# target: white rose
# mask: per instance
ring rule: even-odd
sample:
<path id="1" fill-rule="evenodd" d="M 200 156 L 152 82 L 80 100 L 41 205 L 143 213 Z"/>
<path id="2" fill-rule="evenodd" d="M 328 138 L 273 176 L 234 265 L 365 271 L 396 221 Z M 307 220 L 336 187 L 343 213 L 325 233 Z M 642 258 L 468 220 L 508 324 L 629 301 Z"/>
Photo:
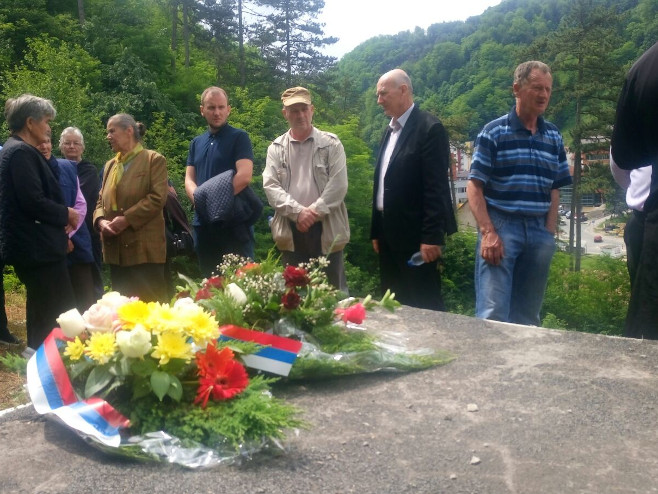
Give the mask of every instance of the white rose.
<path id="1" fill-rule="evenodd" d="M 177 299 L 174 304 L 173 308 L 181 308 L 186 306 L 195 305 L 196 305 L 194 301 L 191 297 L 182 297 L 184 298 Z"/>
<path id="2" fill-rule="evenodd" d="M 82 316 L 76 308 L 73 308 L 61 314 L 56 320 L 65 336 L 70 338 L 74 338 L 79 335 L 84 331 L 86 326 L 85 321 Z"/>
<path id="3" fill-rule="evenodd" d="M 243 290 L 239 286 L 234 283 L 230 283 L 226 288 L 226 292 L 241 306 L 245 305 L 247 301 L 247 297 Z"/>
<path id="4" fill-rule="evenodd" d="M 141 324 L 137 324 L 131 331 L 118 331 L 116 334 L 116 342 L 121 352 L 127 357 L 139 358 L 144 356 L 151 348 L 151 334 Z"/>
<path id="5" fill-rule="evenodd" d="M 118 292 L 113 291 L 105 294 L 103 296 L 97 303 L 99 305 L 105 306 L 110 308 L 115 311 L 121 306 L 129 302 L 130 298 L 122 295 Z"/>
<path id="6" fill-rule="evenodd" d="M 90 331 L 103 332 L 107 332 L 112 330 L 112 325 L 115 314 L 114 310 L 108 306 L 97 303 L 91 306 L 82 316 L 86 324 L 86 326 Z"/>

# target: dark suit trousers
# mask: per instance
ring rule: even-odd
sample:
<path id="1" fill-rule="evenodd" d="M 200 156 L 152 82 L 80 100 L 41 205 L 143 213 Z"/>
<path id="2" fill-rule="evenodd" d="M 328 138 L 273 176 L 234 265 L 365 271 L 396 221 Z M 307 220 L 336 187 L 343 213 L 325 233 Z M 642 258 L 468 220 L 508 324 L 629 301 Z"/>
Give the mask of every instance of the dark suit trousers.
<path id="1" fill-rule="evenodd" d="M 441 293 L 441 286 L 440 273 L 437 268 L 439 262 L 426 263 L 419 266 L 410 267 L 406 263 L 414 252 L 396 251 L 391 250 L 385 239 L 379 238 L 379 262 L 382 293 L 389 289 L 395 293 L 395 298 L 402 304 L 425 309 L 445 311 L 445 307 Z"/>
<path id="2" fill-rule="evenodd" d="M 25 266 L 18 264 L 14 265 L 15 271 L 20 280 L 26 287 L 27 296 L 26 309 L 27 343 L 29 347 L 36 349 L 40 346 L 53 328 L 57 326 L 56 318 L 62 313 L 76 306 L 74 294 L 68 271 L 67 263 L 64 258 L 63 261 L 35 266 Z"/>

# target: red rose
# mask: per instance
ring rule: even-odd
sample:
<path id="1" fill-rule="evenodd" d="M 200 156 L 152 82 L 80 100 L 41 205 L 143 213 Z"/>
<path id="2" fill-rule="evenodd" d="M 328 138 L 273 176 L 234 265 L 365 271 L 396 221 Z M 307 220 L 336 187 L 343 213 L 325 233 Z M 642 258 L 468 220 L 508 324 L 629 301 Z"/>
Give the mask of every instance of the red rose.
<path id="1" fill-rule="evenodd" d="M 342 320 L 347 323 L 347 322 L 351 322 L 355 324 L 361 324 L 366 316 L 366 312 L 365 308 L 361 303 L 357 303 L 345 309 L 341 308 L 336 309 L 335 312 L 337 315 L 341 315 Z"/>
<path id="2" fill-rule="evenodd" d="M 195 301 L 206 299 L 210 299 L 212 296 L 208 288 L 202 288 L 197 291 L 195 298 Z"/>
<path id="3" fill-rule="evenodd" d="M 282 299 L 282 303 L 285 309 L 292 310 L 296 309 L 300 304 L 301 298 L 297 292 L 293 290 L 290 290 L 283 294 Z"/>
<path id="4" fill-rule="evenodd" d="M 219 276 L 212 276 L 205 281 L 204 287 L 209 289 L 211 288 L 222 289 L 223 287 L 223 278 Z"/>
<path id="5" fill-rule="evenodd" d="M 309 284 L 310 280 L 307 274 L 306 270 L 298 267 L 289 265 L 284 269 L 283 276 L 287 287 L 303 287 Z"/>

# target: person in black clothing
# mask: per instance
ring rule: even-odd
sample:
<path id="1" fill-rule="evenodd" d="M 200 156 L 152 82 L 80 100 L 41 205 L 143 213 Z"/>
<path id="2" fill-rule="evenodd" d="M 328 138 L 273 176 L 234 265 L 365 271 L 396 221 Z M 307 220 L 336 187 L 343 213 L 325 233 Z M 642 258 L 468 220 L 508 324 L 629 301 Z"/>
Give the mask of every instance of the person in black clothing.
<path id="1" fill-rule="evenodd" d="M 26 285 L 27 297 L 26 305 L 28 346 L 36 350 L 55 326 L 58 315 L 76 306 L 67 267 L 68 232 L 72 231 L 82 219 L 74 209 L 66 206 L 56 176 L 36 147 L 50 137 L 50 122 L 57 114 L 51 101 L 27 94 L 8 99 L 5 106 L 5 116 L 11 135 L 0 153 L 0 258 L 13 266 L 18 277 Z"/>
<path id="2" fill-rule="evenodd" d="M 8 330 L 8 321 L 5 308 L 5 296 L 3 279 L 3 275 L 0 279 L 0 300 L 2 303 L 2 307 L 0 311 L 0 344 L 11 345 L 17 345 L 21 343 L 20 339 L 19 339 Z M 0 259 L 0 274 L 4 274 L 4 262 Z M 0 145 L 0 150 L 3 148 Z"/>
<path id="3" fill-rule="evenodd" d="M 615 162 L 621 169 L 632 170 L 651 164 L 652 170 L 649 196 L 644 204 L 644 230 L 636 278 L 633 285 L 625 327 L 625 336 L 629 337 L 649 339 L 658 339 L 658 90 L 658 42 L 643 54 L 630 69 L 620 95 L 618 102 L 612 138 L 612 154 Z"/>
<path id="4" fill-rule="evenodd" d="M 61 132 L 59 147 L 64 158 L 77 164 L 77 172 L 81 190 L 87 204 L 87 211 L 84 220 L 91 237 L 92 251 L 95 265 L 93 270 L 94 294 L 97 299 L 102 297 L 104 290 L 102 275 L 102 246 L 99 233 L 93 227 L 93 214 L 100 190 L 100 181 L 99 170 L 91 163 L 83 159 L 85 144 L 82 132 L 76 127 L 67 127 Z"/>

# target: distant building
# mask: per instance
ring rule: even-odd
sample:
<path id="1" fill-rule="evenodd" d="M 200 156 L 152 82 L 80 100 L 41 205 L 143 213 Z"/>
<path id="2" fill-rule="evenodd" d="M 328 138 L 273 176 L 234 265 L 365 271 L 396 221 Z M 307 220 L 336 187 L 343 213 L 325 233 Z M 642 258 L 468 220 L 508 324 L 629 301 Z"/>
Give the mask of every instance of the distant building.
<path id="1" fill-rule="evenodd" d="M 586 151 L 581 152 L 581 165 L 582 175 L 586 176 L 588 169 L 592 166 L 604 166 L 607 170 L 609 167 L 609 141 L 602 138 L 593 140 L 583 140 L 583 146 L 590 149 Z M 599 206 L 602 202 L 602 194 L 599 192 L 582 194 L 581 199 L 582 206 L 589 207 Z M 570 185 L 560 188 L 560 204 L 567 206 L 566 209 L 570 209 L 573 189 Z M 567 147 L 567 159 L 572 177 L 574 172 L 575 158 L 574 153 Z"/>
<path id="2" fill-rule="evenodd" d="M 456 205 L 462 204 L 467 201 L 466 192 L 466 187 L 468 180 L 468 175 L 471 166 L 473 151 L 473 142 L 469 141 L 458 147 L 451 146 L 450 150 L 451 154 L 451 166 L 452 176 L 454 180 L 454 196 Z"/>

